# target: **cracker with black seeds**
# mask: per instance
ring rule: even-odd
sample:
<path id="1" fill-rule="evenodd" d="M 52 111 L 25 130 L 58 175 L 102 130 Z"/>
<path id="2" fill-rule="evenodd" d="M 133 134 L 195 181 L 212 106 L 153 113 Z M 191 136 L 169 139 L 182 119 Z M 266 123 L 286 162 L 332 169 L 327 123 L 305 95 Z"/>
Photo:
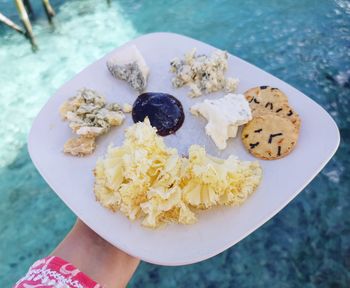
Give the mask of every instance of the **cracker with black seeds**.
<path id="1" fill-rule="evenodd" d="M 255 87 L 248 90 L 244 94 L 249 104 L 252 111 L 253 112 L 260 109 L 269 110 L 267 109 L 274 110 L 278 106 L 284 104 L 288 104 L 288 98 L 280 89 L 269 86 L 258 86 L 260 87 Z"/>
<path id="2" fill-rule="evenodd" d="M 290 120 L 273 114 L 266 114 L 264 115 L 255 117 L 255 118 L 246 124 L 242 131 L 242 140 L 245 147 L 250 153 L 256 157 L 267 160 L 272 160 L 281 158 L 289 154 L 294 148 L 297 142 L 299 133 L 298 130 Z"/>
<path id="3" fill-rule="evenodd" d="M 300 129 L 301 121 L 299 116 L 297 112 L 291 107 L 287 104 L 283 103 L 284 104 L 279 104 L 274 106 L 274 109 L 267 108 L 263 108 L 255 109 L 252 113 L 253 117 L 261 116 L 267 114 L 276 114 L 276 115 L 290 120 L 295 126 L 298 130 Z"/>

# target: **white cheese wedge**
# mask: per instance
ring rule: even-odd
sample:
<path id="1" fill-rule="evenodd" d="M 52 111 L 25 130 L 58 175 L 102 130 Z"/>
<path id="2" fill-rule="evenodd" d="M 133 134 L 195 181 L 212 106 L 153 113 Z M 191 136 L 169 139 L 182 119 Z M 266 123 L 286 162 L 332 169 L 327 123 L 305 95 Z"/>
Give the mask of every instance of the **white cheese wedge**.
<path id="1" fill-rule="evenodd" d="M 205 128 L 207 135 L 210 136 L 218 148 L 222 150 L 226 148 L 228 139 L 236 137 L 238 128 L 238 126 L 245 124 L 252 119 L 251 111 L 248 102 L 242 94 L 227 94 L 227 95 L 216 100 L 204 100 L 203 102 L 196 104 L 191 107 L 191 113 L 198 116 L 199 114 L 206 118 L 208 122 Z"/>
<path id="2" fill-rule="evenodd" d="M 112 75 L 116 78 L 122 80 L 126 81 L 130 86 L 139 92 L 144 91 L 146 87 L 149 73 L 149 69 L 143 57 L 140 52 L 134 44 L 125 48 L 119 51 L 108 60 L 107 61 L 107 66 Z"/>

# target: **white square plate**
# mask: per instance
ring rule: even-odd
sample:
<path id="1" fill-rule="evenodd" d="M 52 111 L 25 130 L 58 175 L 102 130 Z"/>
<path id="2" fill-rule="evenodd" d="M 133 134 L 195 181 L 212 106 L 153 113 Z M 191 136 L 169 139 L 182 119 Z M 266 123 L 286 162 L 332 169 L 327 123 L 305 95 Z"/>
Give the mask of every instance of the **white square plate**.
<path id="1" fill-rule="evenodd" d="M 227 249 L 247 236 L 277 213 L 303 189 L 319 172 L 335 153 L 340 141 L 338 128 L 327 112 L 312 100 L 299 91 L 277 78 L 230 54 L 227 75 L 240 78 L 238 92 L 242 93 L 251 87 L 263 85 L 278 87 L 288 95 L 290 103 L 300 115 L 302 122 L 298 145 L 289 156 L 280 160 L 270 161 L 260 161 L 263 169 L 263 180 L 257 191 L 241 207 L 224 207 L 201 212 L 198 216 L 199 222 L 189 226 L 173 224 L 157 230 L 148 229 L 141 226 L 139 222 L 132 222 L 119 212 L 113 214 L 95 201 L 93 190 L 94 178 L 92 174 L 97 158 L 105 154 L 107 146 L 112 142 L 116 145 L 120 145 L 124 138 L 124 129 L 133 123 L 130 113 L 122 126 L 113 128 L 110 133 L 99 138 L 97 148 L 93 155 L 83 158 L 72 157 L 62 153 L 63 145 L 72 133 L 66 122 L 62 122 L 59 115 L 59 106 L 68 98 L 75 95 L 77 90 L 83 87 L 95 89 L 105 96 L 109 102 L 126 103 L 132 104 L 138 95 L 124 82 L 114 79 L 106 68 L 106 59 L 123 47 L 120 47 L 89 66 L 61 87 L 49 100 L 34 121 L 28 140 L 29 153 L 38 170 L 50 186 L 78 217 L 105 239 L 126 252 L 148 262 L 166 265 L 180 265 L 194 263 L 211 257 Z M 204 145 L 210 154 L 223 157 L 233 154 L 244 160 L 257 160 L 244 150 L 239 136 L 230 140 L 227 149 L 220 153 L 204 132 L 205 120 L 191 115 L 189 109 L 191 105 L 204 99 L 221 97 L 224 93 L 216 93 L 193 99 L 187 96 L 188 88 L 174 89 L 171 85 L 172 75 L 169 71 L 169 63 L 175 57 L 181 57 L 195 46 L 198 53 L 210 54 L 215 48 L 199 41 L 176 34 L 166 33 L 155 33 L 142 36 L 122 46 L 136 45 L 143 55 L 151 71 L 147 91 L 170 93 L 181 101 L 186 112 L 184 125 L 176 134 L 164 138 L 167 145 L 178 148 L 181 153 L 185 153 L 191 144 Z"/>

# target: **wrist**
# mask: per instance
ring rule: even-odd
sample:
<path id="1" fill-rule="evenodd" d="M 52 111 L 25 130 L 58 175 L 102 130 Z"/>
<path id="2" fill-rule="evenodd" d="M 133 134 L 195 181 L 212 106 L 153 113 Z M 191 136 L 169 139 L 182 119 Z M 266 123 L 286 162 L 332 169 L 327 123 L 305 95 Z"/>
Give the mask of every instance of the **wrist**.
<path id="1" fill-rule="evenodd" d="M 139 264 L 139 260 L 131 256 L 116 248 L 101 237 L 88 227 L 82 221 L 78 220 L 68 235 L 52 253 L 52 254 L 68 261 L 78 268 L 81 271 L 105 287 L 124 287 L 130 279 Z"/>

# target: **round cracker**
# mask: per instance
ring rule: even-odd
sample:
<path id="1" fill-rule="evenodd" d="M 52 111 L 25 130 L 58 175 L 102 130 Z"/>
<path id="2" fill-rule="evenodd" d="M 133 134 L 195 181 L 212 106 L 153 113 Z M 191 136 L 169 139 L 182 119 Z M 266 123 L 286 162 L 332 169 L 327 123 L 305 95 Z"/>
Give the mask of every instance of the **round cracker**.
<path id="1" fill-rule="evenodd" d="M 248 89 L 244 94 L 252 110 L 261 109 L 269 109 L 273 110 L 279 105 L 288 104 L 288 98 L 280 89 L 269 86 L 261 86 Z"/>
<path id="2" fill-rule="evenodd" d="M 267 160 L 272 160 L 281 158 L 289 154 L 294 148 L 298 139 L 298 130 L 290 120 L 273 114 L 266 114 L 264 115 L 258 116 L 246 124 L 242 131 L 242 140 L 245 147 L 250 153 L 256 157 Z"/>
<path id="3" fill-rule="evenodd" d="M 257 109 L 252 110 L 252 113 L 253 117 L 261 116 L 270 113 L 290 120 L 295 126 L 298 130 L 300 129 L 301 121 L 299 116 L 297 112 L 291 107 L 287 104 L 283 103 L 281 104 L 275 105 L 274 109 L 271 110 L 269 106 L 268 108 L 261 107 Z"/>

